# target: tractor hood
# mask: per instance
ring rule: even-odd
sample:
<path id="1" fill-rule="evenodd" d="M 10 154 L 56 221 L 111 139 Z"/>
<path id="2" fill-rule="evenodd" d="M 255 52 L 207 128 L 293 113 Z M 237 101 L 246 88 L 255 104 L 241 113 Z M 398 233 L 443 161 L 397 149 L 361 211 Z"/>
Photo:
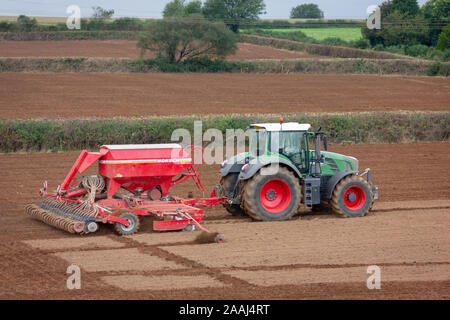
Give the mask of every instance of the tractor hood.
<path id="1" fill-rule="evenodd" d="M 326 151 L 321 151 L 321 155 L 323 155 L 325 159 L 325 163 L 321 165 L 324 165 L 322 166 L 328 165 L 335 166 L 341 171 L 345 170 L 346 171 L 351 170 L 358 171 L 359 169 L 359 160 L 354 157 Z M 314 156 L 314 151 L 311 151 L 311 156 Z"/>

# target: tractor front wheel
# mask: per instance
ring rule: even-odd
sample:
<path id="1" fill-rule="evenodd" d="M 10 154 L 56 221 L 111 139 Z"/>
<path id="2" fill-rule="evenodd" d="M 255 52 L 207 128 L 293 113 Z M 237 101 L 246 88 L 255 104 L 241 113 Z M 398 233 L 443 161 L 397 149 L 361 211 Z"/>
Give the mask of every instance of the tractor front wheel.
<path id="1" fill-rule="evenodd" d="M 115 223 L 114 228 L 116 232 L 120 235 L 131 235 L 137 232 L 140 226 L 140 224 L 139 217 L 135 214 L 131 212 L 123 212 L 119 217 L 124 219 L 128 221 L 129 222 L 129 226 L 128 227 L 118 222 Z"/>
<path id="2" fill-rule="evenodd" d="M 373 201 L 373 195 L 368 182 L 361 177 L 356 175 L 349 175 L 341 180 L 336 186 L 330 202 L 332 210 L 337 214 L 344 217 L 361 217 L 367 214 L 371 209 Z"/>
<path id="3" fill-rule="evenodd" d="M 261 170 L 256 174 L 246 183 L 242 194 L 245 212 L 256 220 L 270 221 L 277 220 L 288 220 L 297 212 L 301 199 L 301 189 L 299 179 L 290 171 L 283 167 L 278 167 L 273 174 L 267 175 L 262 174 Z"/>

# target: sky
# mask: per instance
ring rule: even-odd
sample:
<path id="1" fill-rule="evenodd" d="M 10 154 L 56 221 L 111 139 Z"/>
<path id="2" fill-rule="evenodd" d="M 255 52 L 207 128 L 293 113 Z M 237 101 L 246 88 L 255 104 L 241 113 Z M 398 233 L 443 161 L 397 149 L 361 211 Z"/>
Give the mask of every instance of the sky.
<path id="1" fill-rule="evenodd" d="M 92 6 L 99 6 L 106 9 L 115 9 L 115 17 L 161 18 L 164 6 L 171 0 L 0 0 L 0 16 L 16 16 L 22 14 L 30 16 L 39 16 L 62 17 L 67 16 L 66 9 L 69 5 L 79 5 L 82 17 L 88 17 L 92 15 Z M 298 0 L 265 0 L 267 14 L 259 16 L 262 18 L 271 19 L 284 19 L 289 18 L 291 8 L 304 3 L 316 3 L 324 12 L 325 18 L 332 19 L 365 19 L 367 6 L 380 4 L 385 0 L 308 0 L 304 1 Z M 418 0 L 420 6 L 427 0 Z"/>

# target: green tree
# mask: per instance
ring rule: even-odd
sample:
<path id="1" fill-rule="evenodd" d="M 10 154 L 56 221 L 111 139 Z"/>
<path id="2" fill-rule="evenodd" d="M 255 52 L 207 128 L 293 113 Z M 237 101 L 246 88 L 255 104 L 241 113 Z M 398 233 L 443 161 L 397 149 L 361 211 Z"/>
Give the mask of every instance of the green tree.
<path id="1" fill-rule="evenodd" d="M 424 17 L 428 24 L 430 28 L 430 41 L 433 45 L 437 43 L 439 36 L 442 32 L 444 28 L 449 22 L 450 0 L 429 0 L 421 8 L 423 12 Z"/>
<path id="2" fill-rule="evenodd" d="M 400 45 L 407 46 L 419 44 L 428 44 L 429 40 L 429 29 L 428 25 L 424 24 L 423 16 L 419 15 L 412 17 L 402 14 L 398 11 L 394 11 L 386 17 L 382 22 L 382 29 L 379 30 L 382 38 L 382 44 L 385 46 L 389 46 Z"/>
<path id="3" fill-rule="evenodd" d="M 36 19 L 34 18 L 32 19 L 24 15 L 20 15 L 17 19 L 17 27 L 18 31 L 25 32 L 29 32 L 34 31 L 38 29 L 38 24 Z"/>
<path id="4" fill-rule="evenodd" d="M 372 47 L 378 44 L 383 44 L 383 37 L 381 33 L 381 30 L 373 30 L 367 28 L 365 25 L 362 29 L 362 33 L 365 38 L 369 40 L 369 41 Z M 380 6 L 382 29 L 385 27 L 383 24 L 392 11 L 392 2 L 390 0 L 383 2 Z"/>
<path id="5" fill-rule="evenodd" d="M 98 6 L 96 7 L 92 7 L 93 13 L 90 19 L 85 23 L 84 24 L 82 20 L 82 25 L 84 25 L 85 26 L 87 30 L 105 30 L 107 27 L 106 22 L 107 19 L 111 19 L 114 14 L 114 10 L 113 9 L 107 10 Z"/>
<path id="6" fill-rule="evenodd" d="M 428 25 L 424 23 L 424 18 L 421 13 L 411 16 L 411 12 L 402 7 L 395 9 L 395 1 L 386 1 L 380 6 L 381 12 L 381 30 L 370 30 L 365 26 L 363 27 L 362 32 L 364 37 L 369 40 L 372 46 L 380 45 L 387 46 L 393 46 L 402 45 L 404 46 L 429 43 L 429 37 L 430 29 Z"/>
<path id="7" fill-rule="evenodd" d="M 113 9 L 107 10 L 98 6 L 96 7 L 92 7 L 93 11 L 92 18 L 95 19 L 111 19 L 114 14 L 115 11 Z"/>
<path id="8" fill-rule="evenodd" d="M 417 0 L 392 0 L 392 10 L 400 12 L 403 15 L 411 17 L 416 17 L 420 10 Z"/>
<path id="9" fill-rule="evenodd" d="M 184 0 L 174 0 L 171 2 L 167 3 L 164 9 L 163 14 L 163 18 L 174 17 L 183 17 L 188 16 L 194 14 L 202 14 L 202 2 L 199 0 L 192 1 L 188 3 Z"/>
<path id="10" fill-rule="evenodd" d="M 192 1 L 186 4 L 185 7 L 185 12 L 186 16 L 188 16 L 194 14 L 202 14 L 202 2 L 199 0 L 195 1 Z"/>
<path id="11" fill-rule="evenodd" d="M 181 17 L 185 16 L 185 0 L 174 0 L 171 2 L 167 3 L 165 7 L 163 12 L 163 16 L 164 18 L 175 17 Z"/>
<path id="12" fill-rule="evenodd" d="M 291 20 L 292 19 L 299 18 L 321 18 L 325 17 L 323 11 L 319 8 L 317 4 L 303 4 L 292 8 L 290 15 Z"/>
<path id="13" fill-rule="evenodd" d="M 239 31 L 239 25 L 246 21 L 257 20 L 260 14 L 265 14 L 265 4 L 263 0 L 206 0 L 203 7 L 203 12 L 204 16 L 210 19 L 222 19 L 232 31 L 236 33 Z"/>
<path id="14" fill-rule="evenodd" d="M 143 56 L 147 50 L 157 53 L 158 57 L 167 59 L 170 63 L 176 63 L 185 60 L 200 57 L 214 57 L 225 58 L 227 55 L 236 53 L 237 47 L 237 37 L 227 28 L 223 22 L 213 22 L 206 20 L 202 20 L 194 16 L 185 18 L 175 17 L 154 21 L 150 23 L 144 35 L 141 36 L 136 46 L 141 49 L 141 56 Z"/>
<path id="15" fill-rule="evenodd" d="M 442 51 L 445 51 L 446 49 L 450 49 L 450 24 L 449 23 L 443 30 L 439 36 L 436 48 Z"/>

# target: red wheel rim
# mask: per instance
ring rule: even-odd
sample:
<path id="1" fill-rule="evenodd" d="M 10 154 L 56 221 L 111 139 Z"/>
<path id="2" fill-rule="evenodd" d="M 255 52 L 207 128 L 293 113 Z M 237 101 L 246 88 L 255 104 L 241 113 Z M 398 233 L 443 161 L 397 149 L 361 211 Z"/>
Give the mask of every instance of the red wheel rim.
<path id="1" fill-rule="evenodd" d="M 348 188 L 344 194 L 344 203 L 347 208 L 354 211 L 357 210 L 361 209 L 363 207 L 366 200 L 366 196 L 364 191 L 361 187 L 357 186 L 353 186 Z"/>
<path id="2" fill-rule="evenodd" d="M 273 179 L 265 183 L 262 188 L 260 194 L 260 201 L 264 209 L 269 212 L 275 214 L 281 213 L 283 211 L 287 208 L 291 200 L 291 191 L 288 185 L 285 181 L 278 179 Z"/>

